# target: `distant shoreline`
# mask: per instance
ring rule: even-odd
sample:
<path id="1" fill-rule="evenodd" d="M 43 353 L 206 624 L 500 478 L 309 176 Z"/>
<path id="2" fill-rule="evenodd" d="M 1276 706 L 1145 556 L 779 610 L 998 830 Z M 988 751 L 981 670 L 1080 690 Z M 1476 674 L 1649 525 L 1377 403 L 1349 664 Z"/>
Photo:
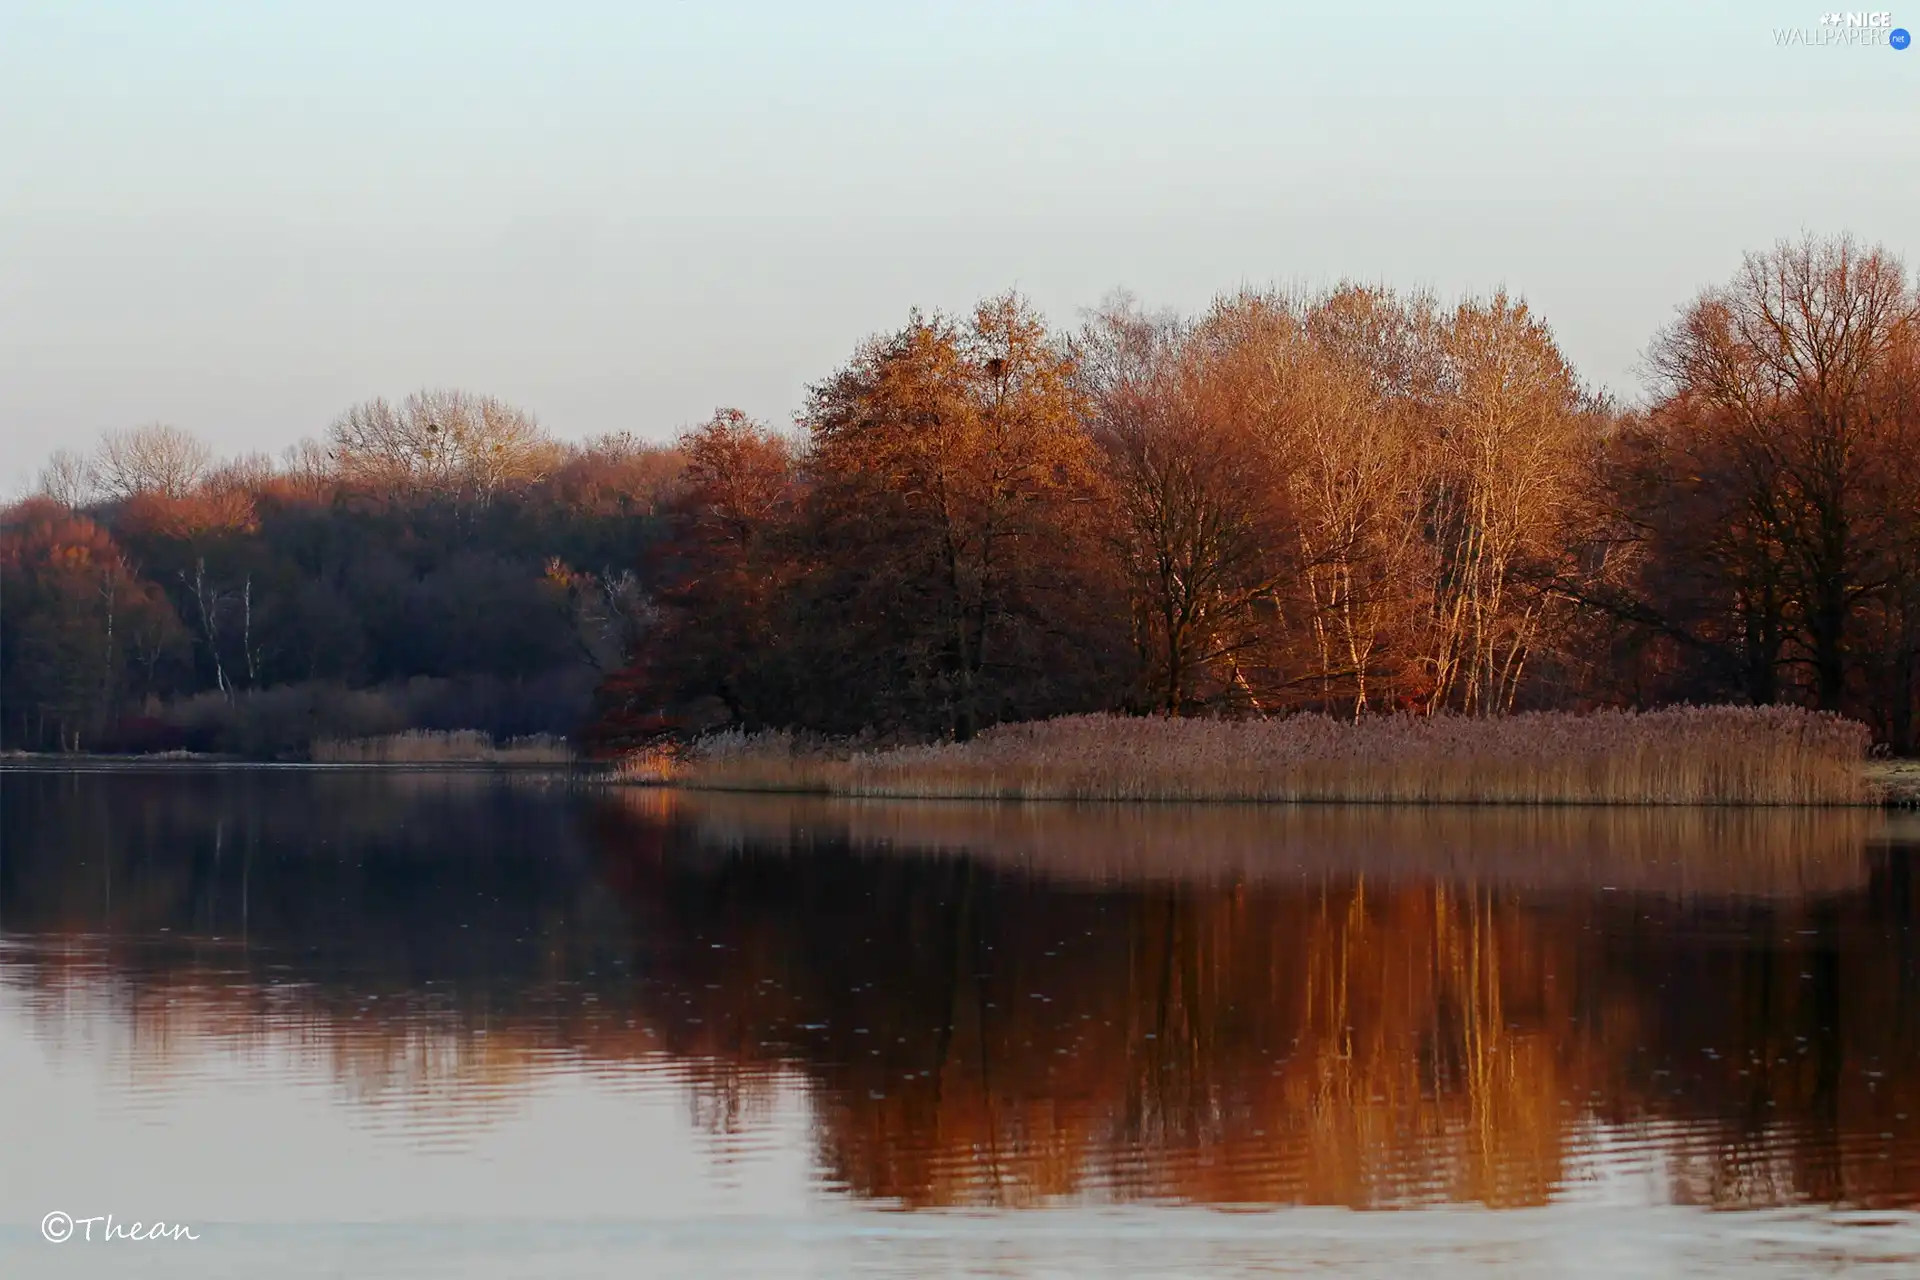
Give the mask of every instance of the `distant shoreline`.
<path id="1" fill-rule="evenodd" d="M 281 761 L 212 754 L 106 755 L 43 753 L 10 753 L 0 757 L 0 771 L 57 773 L 110 772 L 264 771 L 425 773 L 430 772 L 491 772 L 600 774 L 608 770 L 597 762 L 566 763 L 474 760 L 468 761 Z"/>
<path id="2" fill-rule="evenodd" d="M 144 755 L 70 754 L 10 752 L 0 756 L 0 772 L 35 773 L 297 772 L 318 773 L 482 773 L 555 774 L 628 786 L 672 788 L 694 791 L 903 800 L 944 800 L 968 798 L 937 794 L 858 797 L 808 781 L 779 785 L 771 781 L 703 779 L 696 773 L 670 778 L 638 779 L 620 777 L 618 761 L 579 760 L 569 764 L 516 761 L 283 761 L 250 759 L 231 755 L 174 753 Z M 1866 761 L 1862 769 L 1872 796 L 1862 801 L 1809 807 L 1909 810 L 1920 809 L 1920 758 Z M 1145 797 L 1103 800 L 1069 796 L 973 797 L 980 800 L 1031 803 L 1183 803 L 1209 805 L 1369 804 L 1508 807 L 1535 802 L 1480 800 L 1446 801 L 1385 800 L 1152 799 Z M 1722 802 L 1697 807 L 1768 808 L 1780 804 Z M 1581 801 L 1563 803 L 1580 808 Z"/>

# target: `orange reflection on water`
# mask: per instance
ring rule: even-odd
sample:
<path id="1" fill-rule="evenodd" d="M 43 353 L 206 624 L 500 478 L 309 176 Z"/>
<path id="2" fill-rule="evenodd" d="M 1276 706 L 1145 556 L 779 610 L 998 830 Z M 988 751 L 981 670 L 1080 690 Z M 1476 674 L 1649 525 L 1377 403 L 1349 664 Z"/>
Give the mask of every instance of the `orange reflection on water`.
<path id="1" fill-rule="evenodd" d="M 359 796 L 348 817 L 324 790 L 216 795 L 160 798 L 168 853 L 107 833 L 81 847 L 10 843 L 0 918 L 13 942 L 0 964 L 49 1037 L 106 1020 L 126 1030 L 129 1079 L 159 1092 L 204 1052 L 263 1059 L 322 1078 L 357 1111 L 397 1111 L 414 1139 L 444 1142 L 503 1120 L 553 1075 L 684 1092 L 696 1124 L 720 1135 L 764 1128 L 779 1089 L 804 1091 L 822 1184 L 900 1207 L 1041 1205 L 1067 1199 L 1381 1207 L 1436 1203 L 1527 1206 L 1591 1194 L 1741 1207 L 1809 1202 L 1920 1206 L 1920 1067 L 1913 885 L 1907 862 L 1862 815 L 1360 813 L 1160 812 L 1123 825 L 1108 811 L 822 806 L 672 797 L 483 796 L 513 816 L 472 826 L 473 796 L 419 789 Z"/>

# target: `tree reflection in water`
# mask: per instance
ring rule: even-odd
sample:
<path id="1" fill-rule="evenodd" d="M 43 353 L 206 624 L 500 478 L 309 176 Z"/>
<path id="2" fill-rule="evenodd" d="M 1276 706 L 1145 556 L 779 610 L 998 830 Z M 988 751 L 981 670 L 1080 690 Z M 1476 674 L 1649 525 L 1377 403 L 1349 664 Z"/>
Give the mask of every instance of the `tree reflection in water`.
<path id="1" fill-rule="evenodd" d="M 784 1086 L 805 1091 L 821 1180 L 854 1196 L 907 1206 L 1034 1205 L 1067 1199 L 1384 1206 L 1455 1202 L 1522 1207 L 1630 1183 L 1638 1196 L 1732 1208 L 1814 1202 L 1880 1207 L 1920 1205 L 1920 959 L 1911 858 L 1879 814 L 1727 811 L 1124 809 L 875 804 L 645 792 L 581 793 L 478 775 L 4 775 L 0 972 L 55 1038 L 90 1006 L 131 1028 L 130 1066 L 145 1088 L 162 1090 L 190 1053 L 275 1048 L 330 1076 L 353 1106 L 404 1112 L 415 1140 L 451 1141 L 509 1111 L 548 1072 L 591 1074 L 618 1088 L 668 1076 L 714 1133 L 753 1131 Z"/>

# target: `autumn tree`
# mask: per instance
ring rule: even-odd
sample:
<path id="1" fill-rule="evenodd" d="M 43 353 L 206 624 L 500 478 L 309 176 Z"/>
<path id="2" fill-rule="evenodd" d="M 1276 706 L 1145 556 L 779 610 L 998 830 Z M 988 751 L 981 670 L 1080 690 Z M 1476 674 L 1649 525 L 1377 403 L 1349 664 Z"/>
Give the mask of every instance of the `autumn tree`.
<path id="1" fill-rule="evenodd" d="M 1771 701 L 1802 685 L 1816 707 L 1845 708 L 1864 611 L 1892 594 L 1911 517 L 1902 500 L 1912 487 L 1899 470 L 1915 449 L 1909 352 L 1916 324 L 1916 296 L 1896 259 L 1843 238 L 1786 242 L 1749 257 L 1729 284 L 1703 292 L 1657 340 L 1651 358 L 1663 384 L 1651 415 L 1647 449 L 1666 483 L 1641 497 L 1670 511 L 1645 518 L 1658 537 L 1643 602 L 1647 611 L 1697 645 L 1731 653 L 1748 700 Z M 1683 588 L 1675 598 L 1660 595 L 1663 584 Z M 1711 567 L 1689 575 L 1687 561 Z"/>
<path id="2" fill-rule="evenodd" d="M 1405 705 L 1429 686 L 1409 658 L 1420 626 L 1421 571 L 1430 563 L 1425 510 L 1433 460 L 1423 446 L 1432 435 L 1439 385 L 1438 325 L 1430 300 L 1350 284 L 1304 303 L 1300 338 L 1290 357 L 1291 465 L 1288 472 L 1302 594 L 1298 611 L 1308 622 L 1317 669 L 1308 685 L 1325 711 L 1349 711 L 1354 717 Z"/>
<path id="3" fill-rule="evenodd" d="M 157 424 L 108 434 L 94 454 L 54 453 L 35 499 L 9 514 L 4 656 L 7 742 L 92 743 L 136 700 L 183 697 L 231 720 L 278 685 L 379 688 L 398 710 L 379 721 L 520 732 L 535 707 L 541 728 L 564 727 L 600 685 L 610 746 L 719 724 L 966 738 L 995 723 L 1100 707 L 1177 714 L 1501 713 L 1524 706 L 1796 700 L 1866 718 L 1895 747 L 1915 746 L 1920 706 L 1920 294 L 1889 255 L 1842 238 L 1779 244 L 1691 302 L 1652 347 L 1652 402 L 1624 413 L 1585 392 L 1540 316 L 1504 293 L 1443 307 L 1431 297 L 1348 283 L 1321 293 L 1239 292 L 1188 318 L 1149 314 L 1120 299 L 1066 339 L 1012 294 L 876 336 L 810 393 L 791 436 L 727 410 L 668 444 L 624 433 L 561 445 L 527 413 L 493 398 L 446 390 L 357 405 L 276 463 L 258 455 L 219 462 L 190 433 Z M 460 686 L 457 694 L 420 696 L 416 681 Z"/>
<path id="4" fill-rule="evenodd" d="M 1105 524 L 1125 575 L 1151 705 L 1179 715 L 1211 675 L 1215 692 L 1257 700 L 1240 671 L 1238 659 L 1257 637 L 1256 612 L 1272 605 L 1286 567 L 1285 506 L 1274 407 L 1248 347 L 1259 341 L 1245 330 L 1292 331 L 1290 318 L 1248 298 L 1196 328 L 1142 314 L 1124 303 L 1109 308 L 1083 329 L 1078 345 L 1110 518 Z"/>
<path id="5" fill-rule="evenodd" d="M 0 621 L 0 685 L 15 741 L 73 751 L 94 743 L 113 725 L 129 692 L 150 684 L 153 668 L 169 651 L 178 628 L 163 594 L 135 573 L 109 533 L 92 520 L 42 497 L 0 514 L 0 590 L 7 603 Z"/>
<path id="6" fill-rule="evenodd" d="M 1433 432 L 1425 518 L 1431 530 L 1432 574 L 1427 633 L 1421 656 L 1429 678 L 1428 709 L 1456 708 L 1477 715 L 1511 709 L 1530 660 L 1555 623 L 1562 596 L 1539 587 L 1554 580 L 1554 562 L 1566 548 L 1579 471 L 1586 458 L 1581 395 L 1575 376 L 1544 324 L 1524 305 L 1500 293 L 1483 303 L 1463 303 L 1448 320 L 1441 338 L 1445 372 Z"/>
<path id="7" fill-rule="evenodd" d="M 1920 488 L 1911 473 L 1912 460 L 1920 459 L 1920 326 L 1908 325 L 1890 349 L 1876 395 L 1888 427 L 1881 446 L 1887 462 L 1871 471 L 1866 501 L 1883 516 L 1884 540 L 1879 554 L 1886 586 L 1869 599 L 1855 651 L 1862 683 L 1862 706 L 1895 750 L 1910 754 L 1920 743 Z"/>
<path id="8" fill-rule="evenodd" d="M 719 700 L 729 720 L 753 727 L 786 722 L 792 715 L 791 637 L 785 596 L 796 574 L 792 523 L 799 491 L 799 460 L 795 442 L 729 408 L 681 438 L 680 451 L 685 460 L 679 491 L 670 501 L 673 536 L 662 552 L 678 562 L 666 573 L 665 601 L 676 613 L 658 639 L 653 657 L 675 702 L 703 695 Z"/>
<path id="9" fill-rule="evenodd" d="M 650 442 L 638 438 L 628 431 L 597 437 L 566 448 L 559 461 L 542 485 L 542 494 L 558 512 L 606 518 L 649 516 L 661 510 L 677 489 L 687 461 L 680 442 Z"/>
<path id="10" fill-rule="evenodd" d="M 1533 655 L 1565 618 L 1565 559 L 1587 447 L 1581 392 L 1543 324 L 1502 295 L 1440 316 L 1429 301 L 1350 285 L 1317 297 L 1246 294 L 1221 301 L 1199 324 L 1183 329 L 1119 310 L 1099 318 L 1083 337 L 1102 458 L 1143 635 L 1150 636 L 1158 704 L 1177 711 L 1206 677 L 1213 700 L 1267 711 L 1305 704 L 1354 716 L 1393 706 L 1489 713 L 1512 707 Z"/>
<path id="11" fill-rule="evenodd" d="M 1093 477 L 1092 453 L 1069 355 L 1022 299 L 1009 293 L 982 303 L 965 323 L 916 315 L 903 329 L 867 343 L 844 369 L 813 390 L 804 418 L 810 441 L 807 535 L 818 566 L 806 585 L 808 614 L 834 637 L 818 651 L 840 658 L 838 680 L 869 697 L 871 713 L 884 721 L 920 724 L 963 739 L 996 720 L 1068 705 L 1086 697 L 1089 680 L 1087 634 L 1073 634 L 1060 621 L 1089 598 L 1074 575 L 1085 552 L 1085 515 Z"/>

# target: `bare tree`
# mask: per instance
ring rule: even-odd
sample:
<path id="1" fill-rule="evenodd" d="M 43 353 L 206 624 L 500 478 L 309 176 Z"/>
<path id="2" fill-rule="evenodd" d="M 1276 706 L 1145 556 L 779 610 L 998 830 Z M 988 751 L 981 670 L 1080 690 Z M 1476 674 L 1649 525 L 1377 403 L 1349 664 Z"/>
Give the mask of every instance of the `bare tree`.
<path id="1" fill-rule="evenodd" d="M 1700 461 L 1712 456 L 1757 525 L 1754 553 L 1778 553 L 1779 621 L 1798 643 L 1819 707 L 1838 710 L 1845 692 L 1848 644 L 1860 606 L 1887 585 L 1888 511 L 1875 500 L 1880 469 L 1899 463 L 1891 442 L 1904 421 L 1885 385 L 1892 358 L 1916 326 L 1916 297 L 1899 262 L 1878 249 L 1864 249 L 1847 237 L 1822 241 L 1809 238 L 1750 255 L 1729 285 L 1704 293 L 1656 343 L 1652 362 L 1667 382 L 1664 412 L 1677 430 L 1674 445 Z"/>
<path id="2" fill-rule="evenodd" d="M 98 493 L 96 470 L 93 462 L 72 450 L 61 448 L 51 454 L 39 474 L 39 492 L 69 508 L 77 510 L 87 506 Z"/>
<path id="3" fill-rule="evenodd" d="M 271 486 L 279 474 L 269 456 L 256 450 L 227 460 L 206 471 L 203 484 L 208 491 L 225 494 L 258 494 Z"/>
<path id="4" fill-rule="evenodd" d="M 555 468 L 561 453 L 530 414 L 495 398 L 450 390 L 416 392 L 397 406 L 380 398 L 354 406 L 335 421 L 329 432 L 333 460 L 344 478 L 397 496 L 409 492 L 434 492 L 462 507 L 485 507 L 502 488 L 538 480 Z"/>
<path id="5" fill-rule="evenodd" d="M 279 474 L 287 480 L 295 490 L 311 497 L 327 492 L 337 479 L 338 469 L 325 444 L 307 436 L 284 450 Z"/>
<path id="6" fill-rule="evenodd" d="M 144 493 L 177 499 L 187 497 L 207 474 L 213 463 L 213 453 L 205 443 L 187 431 L 166 424 L 156 423 L 125 430 L 107 432 L 102 438 L 93 468 L 101 494 L 111 500 L 124 500 Z"/>

